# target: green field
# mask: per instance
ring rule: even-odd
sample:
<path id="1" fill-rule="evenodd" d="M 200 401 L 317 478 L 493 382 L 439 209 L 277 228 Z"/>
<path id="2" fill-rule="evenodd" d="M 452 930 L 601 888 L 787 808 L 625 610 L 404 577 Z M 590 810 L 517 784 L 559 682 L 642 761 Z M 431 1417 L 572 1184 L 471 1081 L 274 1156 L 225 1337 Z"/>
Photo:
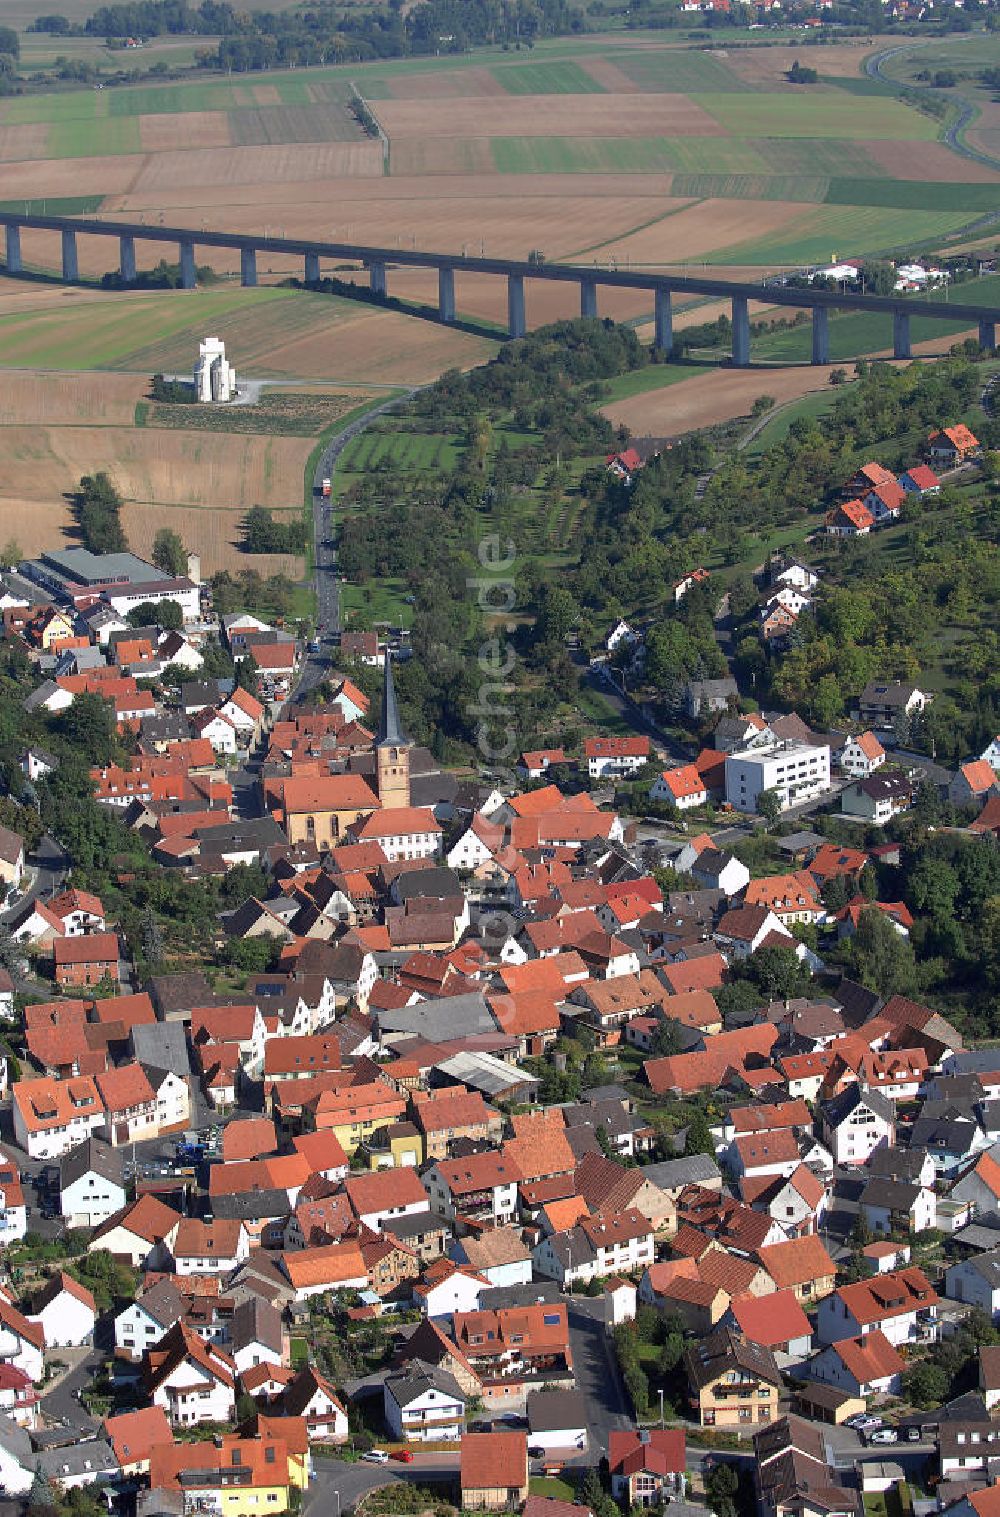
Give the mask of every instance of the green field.
<path id="1" fill-rule="evenodd" d="M 848 220 L 843 209 L 831 206 L 816 208 L 793 225 L 776 230 L 767 236 L 714 251 L 706 261 L 717 264 L 785 265 L 796 266 L 830 262 L 835 255 L 857 256 L 895 251 L 908 252 L 948 236 L 969 223 L 969 214 L 956 211 L 926 212 L 877 208 L 873 206 L 853 207 Z"/>
<path id="2" fill-rule="evenodd" d="M 808 203 L 847 206 L 877 206 L 882 208 L 920 211 L 967 212 L 971 214 L 1000 212 L 1000 185 L 891 179 L 871 176 L 838 176 L 795 174 L 752 175 L 675 174 L 671 193 L 677 197 L 800 201 Z"/>
<path id="3" fill-rule="evenodd" d="M 726 138 L 576 138 L 554 136 L 496 138 L 489 144 L 497 172 L 508 174 L 569 173 L 620 174 L 664 173 L 676 170 L 750 174 L 765 170 L 766 164 L 752 144 Z"/>
<path id="4" fill-rule="evenodd" d="M 938 135 L 937 123 L 894 99 L 882 97 L 846 102 L 833 93 L 814 95 L 799 93 L 733 93 L 694 93 L 691 98 L 727 130 L 738 136 L 904 140 L 933 141 Z"/>
<path id="5" fill-rule="evenodd" d="M 461 451 L 452 435 L 397 432 L 381 433 L 373 429 L 363 433 L 344 449 L 339 467 L 344 474 L 361 474 L 388 465 L 401 470 L 417 472 L 432 470 L 436 472 L 448 472 L 454 468 Z"/>
<path id="6" fill-rule="evenodd" d="M 69 310 L 46 307 L 0 317 L 0 350 L 4 367 L 67 369 L 120 368 L 125 370 L 187 372 L 208 324 L 236 351 L 245 354 L 244 363 L 255 368 L 254 356 L 333 319 L 347 306 L 353 313 L 357 306 L 329 297 L 264 285 L 253 291 L 225 285 L 191 292 L 167 292 L 136 297 L 115 295 Z"/>
<path id="7" fill-rule="evenodd" d="M 829 324 L 830 356 L 832 362 L 848 362 L 858 356 L 892 350 L 893 342 L 891 315 L 858 312 L 831 317 Z M 773 332 L 754 339 L 752 346 L 752 359 L 780 364 L 809 362 L 811 352 L 811 324 L 807 322 L 801 326 Z M 969 324 L 958 321 L 934 320 L 919 316 L 919 305 L 914 302 L 910 319 L 911 344 L 934 340 L 944 351 L 957 333 L 967 330 Z"/>
<path id="8" fill-rule="evenodd" d="M 684 381 L 717 366 L 714 362 L 686 359 L 665 365 L 652 365 L 621 375 L 602 383 L 602 405 L 658 390 Z"/>
<path id="9" fill-rule="evenodd" d="M 670 50 L 652 48 L 639 52 L 635 50 L 618 52 L 611 55 L 613 62 L 630 80 L 646 91 L 662 93 L 723 92 L 745 92 L 751 88 L 726 66 L 724 62 L 704 52 L 692 49 Z"/>
<path id="10" fill-rule="evenodd" d="M 550 63 L 534 63 L 497 67 L 491 70 L 493 76 L 505 91 L 513 95 L 548 95 L 553 94 L 580 95 L 605 92 L 603 87 L 584 69 L 575 63 L 554 61 Z"/>
<path id="11" fill-rule="evenodd" d="M 141 150 L 139 120 L 134 119 L 108 119 L 89 121 L 64 121 L 51 125 L 48 136 L 47 155 L 53 158 L 95 157 L 123 154 L 138 154 Z"/>

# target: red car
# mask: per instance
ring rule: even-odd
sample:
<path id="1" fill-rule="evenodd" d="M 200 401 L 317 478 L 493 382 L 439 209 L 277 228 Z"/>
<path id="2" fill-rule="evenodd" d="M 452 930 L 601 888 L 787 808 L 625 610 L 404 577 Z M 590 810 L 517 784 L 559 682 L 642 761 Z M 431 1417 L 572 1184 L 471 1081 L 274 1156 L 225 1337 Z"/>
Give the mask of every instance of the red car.
<path id="1" fill-rule="evenodd" d="M 392 1455 L 395 1460 L 406 1463 L 413 1462 L 413 1453 L 408 1449 L 403 1448 L 394 1451 Z"/>

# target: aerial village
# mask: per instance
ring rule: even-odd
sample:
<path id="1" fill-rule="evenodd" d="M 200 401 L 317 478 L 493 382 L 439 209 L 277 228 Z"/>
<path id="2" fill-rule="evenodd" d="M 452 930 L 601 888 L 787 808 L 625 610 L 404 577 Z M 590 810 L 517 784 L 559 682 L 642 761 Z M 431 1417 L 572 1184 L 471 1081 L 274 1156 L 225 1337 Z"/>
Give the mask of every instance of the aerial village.
<path id="1" fill-rule="evenodd" d="M 905 901 L 879 898 L 876 872 L 900 847 L 871 839 L 930 788 L 956 809 L 968 845 L 991 857 L 1000 836 L 1000 735 L 952 772 L 897 754 L 894 729 L 934 698 L 916 682 L 869 681 L 848 731 L 817 734 L 796 713 L 741 711 L 733 680 L 690 681 L 685 706 L 712 734 L 695 759 L 670 754 L 648 736 L 584 738 L 579 752 L 527 751 L 504 780 L 460 779 L 409 737 L 397 703 L 393 650 L 375 632 L 344 633 L 328 700 L 286 704 L 308 649 L 256 616 L 212 614 L 193 562 L 180 580 L 129 554 L 48 553 L 3 578 L 5 646 L 34 670 L 28 712 L 59 714 L 96 692 L 109 701 L 130 756 L 90 771 L 96 805 L 146 842 L 157 867 L 188 882 L 254 869 L 258 890 L 218 917 L 217 938 L 244 972 L 225 984 L 205 966 L 141 975 L 139 946 L 66 859 L 0 825 L 4 1130 L 0 1161 L 0 1485 L 33 1510 L 91 1498 L 124 1517 L 304 1511 L 522 1510 L 530 1517 L 594 1517 L 665 1505 L 682 1517 L 1000 1515 L 1000 1047 L 972 1043 L 941 1010 L 829 966 L 830 949 L 877 923 L 904 942 L 915 923 Z M 936 488 L 922 465 L 894 489 L 874 471 L 857 481 L 830 529 L 900 507 L 895 493 Z M 762 593 L 800 606 L 822 586 L 805 561 L 772 563 Z M 59 773 L 60 756 L 33 742 L 18 755 L 27 799 Z M 253 674 L 233 681 L 204 673 L 208 632 Z M 780 868 L 751 868 L 737 854 L 764 818 Z M 615 806 L 616 788 L 640 775 L 651 818 Z M 836 808 L 858 846 L 832 840 L 810 824 Z M 608 631 L 603 657 L 638 635 L 623 622 Z M 796 977 L 796 993 L 767 993 L 776 966 Z M 358 686 L 362 667 L 382 676 L 377 705 Z M 164 600 L 181 607 L 180 627 L 157 624 Z M 170 701 L 154 692 L 171 667 Z"/>

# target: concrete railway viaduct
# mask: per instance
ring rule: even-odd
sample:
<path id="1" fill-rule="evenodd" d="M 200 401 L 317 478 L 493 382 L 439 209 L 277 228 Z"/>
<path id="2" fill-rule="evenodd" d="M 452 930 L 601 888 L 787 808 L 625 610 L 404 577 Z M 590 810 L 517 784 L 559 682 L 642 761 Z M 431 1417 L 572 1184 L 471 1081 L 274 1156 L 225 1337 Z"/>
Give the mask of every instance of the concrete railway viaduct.
<path id="1" fill-rule="evenodd" d="M 575 284 L 579 287 L 581 316 L 598 316 L 599 286 L 650 291 L 654 302 L 654 345 L 669 355 L 673 347 L 672 297 L 695 295 L 732 301 L 732 365 L 745 368 L 750 362 L 750 301 L 812 311 L 812 363 L 829 363 L 829 311 L 865 311 L 892 315 L 894 357 L 904 359 L 911 357 L 910 315 L 977 325 L 981 345 L 993 349 L 1000 308 L 954 301 L 917 304 L 904 298 L 723 280 L 710 277 L 522 261 L 363 246 L 354 244 L 140 224 L 110 220 L 0 211 L 0 224 L 5 227 L 7 273 L 22 272 L 21 229 L 47 230 L 60 234 L 62 278 L 69 283 L 79 279 L 78 242 L 81 237 L 117 238 L 120 274 L 126 285 L 137 278 L 136 242 L 177 243 L 182 288 L 192 288 L 196 281 L 195 247 L 240 250 L 242 285 L 256 286 L 258 252 L 302 256 L 305 282 L 319 281 L 321 260 L 350 261 L 366 267 L 374 294 L 387 294 L 389 266 L 437 270 L 438 278 L 438 315 L 444 324 L 455 321 L 455 274 L 467 273 L 507 280 L 508 332 L 514 338 L 526 332 L 525 281 L 533 279 Z"/>

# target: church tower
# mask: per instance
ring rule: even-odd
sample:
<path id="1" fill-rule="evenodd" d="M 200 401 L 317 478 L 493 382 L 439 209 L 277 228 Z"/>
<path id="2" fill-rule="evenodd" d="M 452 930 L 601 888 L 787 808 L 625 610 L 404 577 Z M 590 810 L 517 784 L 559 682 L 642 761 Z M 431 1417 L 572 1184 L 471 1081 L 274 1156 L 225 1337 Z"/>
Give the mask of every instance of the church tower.
<path id="1" fill-rule="evenodd" d="M 410 806 L 410 740 L 401 727 L 394 684 L 391 655 L 387 649 L 385 657 L 385 674 L 380 723 L 375 747 L 377 791 L 383 809 L 397 809 Z"/>

